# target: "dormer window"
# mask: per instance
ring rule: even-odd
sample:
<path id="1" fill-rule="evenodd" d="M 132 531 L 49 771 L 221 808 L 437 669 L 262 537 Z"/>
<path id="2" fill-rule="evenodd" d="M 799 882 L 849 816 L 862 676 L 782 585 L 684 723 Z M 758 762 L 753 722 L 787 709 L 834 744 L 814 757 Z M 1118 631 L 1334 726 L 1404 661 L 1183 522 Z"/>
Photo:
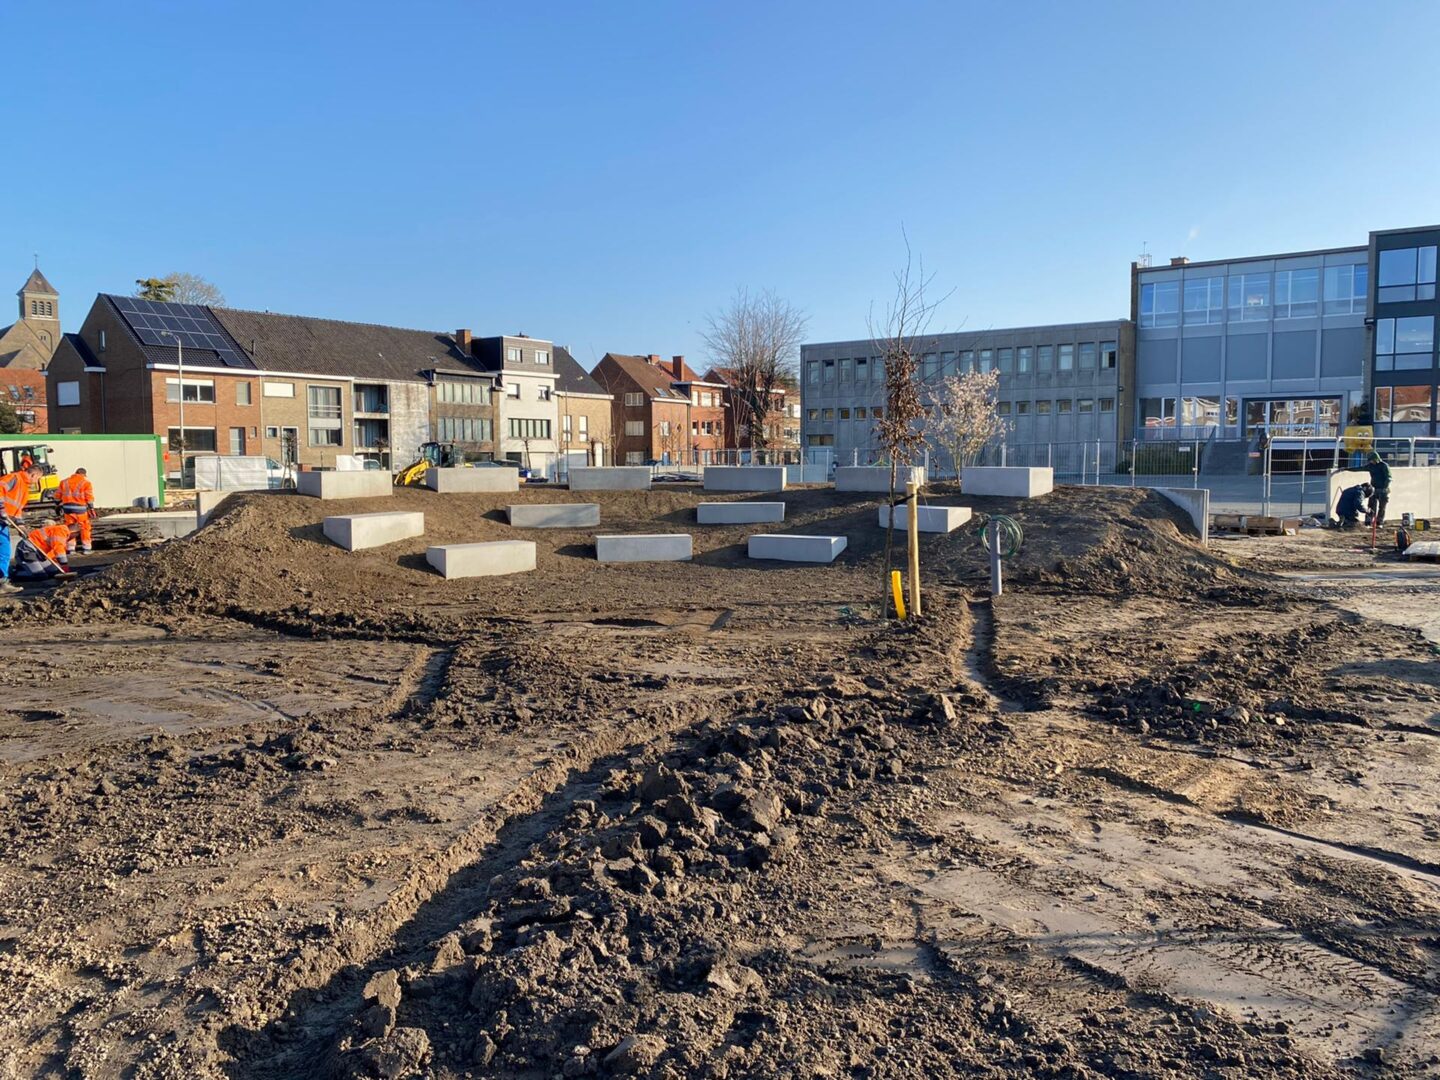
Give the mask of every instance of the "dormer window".
<path id="1" fill-rule="evenodd" d="M 534 359 L 536 364 L 549 364 L 550 360 L 550 356 L 548 351 L 543 351 L 537 350 L 534 354 Z"/>
<path id="2" fill-rule="evenodd" d="M 521 363 L 521 351 L 519 348 L 509 347 L 506 351 L 506 359 L 508 363 Z"/>

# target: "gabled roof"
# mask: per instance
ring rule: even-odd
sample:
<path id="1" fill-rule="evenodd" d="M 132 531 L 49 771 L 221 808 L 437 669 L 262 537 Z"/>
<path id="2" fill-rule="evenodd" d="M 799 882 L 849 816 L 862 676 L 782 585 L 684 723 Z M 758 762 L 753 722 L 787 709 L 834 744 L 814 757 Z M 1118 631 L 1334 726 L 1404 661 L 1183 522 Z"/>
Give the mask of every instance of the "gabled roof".
<path id="1" fill-rule="evenodd" d="M 50 284 L 41 271 L 37 267 L 27 279 L 25 283 L 17 293 L 17 295 L 22 295 L 27 292 L 36 292 L 58 296 L 58 291 Z"/>
<path id="2" fill-rule="evenodd" d="M 445 333 L 327 319 L 214 307 L 211 312 L 259 368 L 266 370 L 396 381 L 419 380 L 423 371 L 444 368 L 480 373 L 484 366 L 461 350 L 451 336 Z"/>
<path id="3" fill-rule="evenodd" d="M 587 373 L 564 346 L 552 346 L 552 359 L 557 380 L 555 390 L 559 393 L 608 395 L 607 391 Z"/>
<path id="4" fill-rule="evenodd" d="M 178 350 L 170 334 L 183 335 L 186 359 L 198 366 L 225 367 L 251 371 L 255 366 L 222 325 L 217 322 L 213 311 L 205 306 L 145 300 L 141 298 L 101 293 L 96 301 L 104 303 L 151 364 L 176 364 Z"/>
<path id="5" fill-rule="evenodd" d="M 73 348 L 86 366 L 100 368 L 104 366 L 103 361 L 93 353 L 90 347 L 78 333 L 64 333 L 62 339 Z"/>
<path id="6" fill-rule="evenodd" d="M 672 384 L 674 380 L 670 372 L 650 363 L 646 357 L 610 353 L 605 356 L 613 361 L 638 389 L 654 400 L 671 401 L 682 403 L 688 399 L 687 395 L 675 389 Z"/>

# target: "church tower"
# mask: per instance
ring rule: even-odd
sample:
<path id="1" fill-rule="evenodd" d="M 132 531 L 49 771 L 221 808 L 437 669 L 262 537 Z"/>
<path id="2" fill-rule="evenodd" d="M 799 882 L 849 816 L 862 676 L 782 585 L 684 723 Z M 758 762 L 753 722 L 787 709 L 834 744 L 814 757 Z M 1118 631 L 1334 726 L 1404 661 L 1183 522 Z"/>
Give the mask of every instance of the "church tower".
<path id="1" fill-rule="evenodd" d="M 30 327 L 51 355 L 58 344 L 60 335 L 59 304 L 58 293 L 37 267 L 32 273 L 19 291 L 19 319 Z"/>

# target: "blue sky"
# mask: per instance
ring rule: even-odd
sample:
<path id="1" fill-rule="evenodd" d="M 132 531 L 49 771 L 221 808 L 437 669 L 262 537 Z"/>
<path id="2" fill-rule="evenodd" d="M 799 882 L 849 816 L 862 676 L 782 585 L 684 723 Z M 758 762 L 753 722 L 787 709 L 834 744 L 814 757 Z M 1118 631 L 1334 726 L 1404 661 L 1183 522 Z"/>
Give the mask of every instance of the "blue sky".
<path id="1" fill-rule="evenodd" d="M 182 269 L 213 279 L 234 306 L 475 333 L 523 332 L 569 345 L 587 366 L 607 350 L 704 356 L 698 330 L 736 287 L 773 288 L 810 313 L 812 341 L 864 336 L 867 311 L 888 297 L 905 230 L 948 299 L 934 326 L 956 330 L 1127 315 L 1129 262 L 1141 251 L 1199 259 L 1364 243 L 1368 230 L 1440 221 L 1440 103 L 1433 48 L 1440 39 L 1440 4 L 1403 0 L 1153 4 L 550 3 L 133 1 L 55 4 L 50 21 L 11 29 L 36 41 L 9 51 L 12 208 L 0 253 L 18 287 L 36 253 L 62 298 L 65 328 L 76 330 L 96 291 L 129 291 L 135 278 Z"/>

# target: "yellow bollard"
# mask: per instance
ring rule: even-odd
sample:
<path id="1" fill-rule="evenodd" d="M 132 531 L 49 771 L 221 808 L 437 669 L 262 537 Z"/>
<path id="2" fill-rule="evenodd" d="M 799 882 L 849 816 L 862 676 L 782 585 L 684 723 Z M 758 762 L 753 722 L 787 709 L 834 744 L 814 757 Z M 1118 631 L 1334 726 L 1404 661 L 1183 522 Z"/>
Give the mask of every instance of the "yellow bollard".
<path id="1" fill-rule="evenodd" d="M 906 610 L 904 602 L 901 571 L 892 569 L 891 576 L 891 586 L 897 617 L 901 620 L 906 619 Z"/>

